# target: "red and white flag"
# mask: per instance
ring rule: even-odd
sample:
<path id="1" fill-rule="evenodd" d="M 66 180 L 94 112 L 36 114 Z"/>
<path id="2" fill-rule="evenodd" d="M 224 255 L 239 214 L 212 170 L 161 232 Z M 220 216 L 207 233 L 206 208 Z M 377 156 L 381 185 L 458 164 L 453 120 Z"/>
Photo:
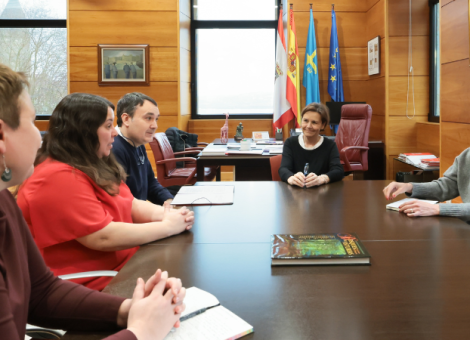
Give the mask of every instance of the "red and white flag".
<path id="1" fill-rule="evenodd" d="M 285 40 L 284 36 L 282 7 L 279 14 L 276 49 L 276 65 L 275 72 L 274 95 L 274 102 L 273 109 L 274 107 L 273 122 L 273 130 L 280 129 L 291 120 L 294 118 L 294 114 L 288 101 L 286 96 L 287 74 L 287 57 Z"/>

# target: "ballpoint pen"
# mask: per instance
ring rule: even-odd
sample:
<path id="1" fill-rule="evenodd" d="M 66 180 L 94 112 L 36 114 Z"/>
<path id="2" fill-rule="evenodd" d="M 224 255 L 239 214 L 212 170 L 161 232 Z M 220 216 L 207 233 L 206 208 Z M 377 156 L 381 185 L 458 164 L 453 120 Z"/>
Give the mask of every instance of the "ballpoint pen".
<path id="1" fill-rule="evenodd" d="M 309 163 L 306 163 L 304 167 L 304 173 L 305 177 L 307 177 L 309 170 Z M 307 187 L 306 186 L 305 184 L 303 188 Z"/>
<path id="2" fill-rule="evenodd" d="M 200 314 L 205 312 L 208 308 L 206 307 L 195 311 L 187 315 L 180 317 L 180 321 L 184 321 Z"/>

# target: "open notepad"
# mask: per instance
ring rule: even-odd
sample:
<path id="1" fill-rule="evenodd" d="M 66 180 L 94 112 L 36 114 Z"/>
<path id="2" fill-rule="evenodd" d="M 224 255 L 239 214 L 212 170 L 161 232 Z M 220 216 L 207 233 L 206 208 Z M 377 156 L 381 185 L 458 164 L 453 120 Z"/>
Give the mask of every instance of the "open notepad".
<path id="1" fill-rule="evenodd" d="M 181 326 L 174 331 L 168 334 L 165 340 L 221 340 L 236 339 L 253 332 L 253 327 L 232 312 L 220 305 L 216 297 L 209 293 L 195 287 L 187 288 L 185 300 L 186 308 L 181 317 Z M 184 321 L 183 319 L 189 315 L 193 315 L 202 310 L 205 311 Z"/>
<path id="2" fill-rule="evenodd" d="M 234 196 L 234 186 L 224 186 L 202 185 L 196 186 L 183 186 L 178 192 L 171 204 L 174 205 L 212 205 L 233 204 Z"/>
<path id="3" fill-rule="evenodd" d="M 429 200 L 425 200 L 412 198 L 406 198 L 386 205 L 386 209 L 397 211 L 399 211 L 399 206 L 400 206 L 406 202 L 409 201 L 419 201 L 426 202 L 432 204 L 434 204 L 438 202 L 438 201 Z"/>

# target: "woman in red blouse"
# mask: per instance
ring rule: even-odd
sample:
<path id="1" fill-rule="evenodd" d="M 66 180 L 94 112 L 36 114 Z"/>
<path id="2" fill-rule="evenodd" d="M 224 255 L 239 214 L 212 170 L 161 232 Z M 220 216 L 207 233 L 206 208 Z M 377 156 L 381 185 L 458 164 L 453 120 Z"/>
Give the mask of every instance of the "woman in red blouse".
<path id="1" fill-rule="evenodd" d="M 146 283 L 139 277 L 133 299 L 124 299 L 95 291 L 74 283 L 58 279 L 46 266 L 33 240 L 15 200 L 7 188 L 20 184 L 34 172 L 33 163 L 41 141 L 39 131 L 34 125 L 35 113 L 30 97 L 26 89 L 28 83 L 24 75 L 0 64 L 0 258 L 0 332 L 2 339 L 17 340 L 24 340 L 26 322 L 40 326 L 71 330 L 107 330 L 128 327 L 107 339 L 126 340 L 163 339 L 172 326 L 179 326 L 179 317 L 184 308 L 183 302 L 185 291 L 179 279 L 168 278 L 168 274 L 159 270 Z M 59 209 L 61 205 L 49 207 L 50 214 Z"/>
<path id="2" fill-rule="evenodd" d="M 67 96 L 57 105 L 50 119 L 48 131 L 39 150 L 34 174 L 21 186 L 18 196 L 18 204 L 21 209 L 35 241 L 46 263 L 56 275 L 98 270 L 114 270 L 119 271 L 137 250 L 139 245 L 180 233 L 191 228 L 194 220 L 193 212 L 185 208 L 174 210 L 134 198 L 124 181 L 126 174 L 111 152 L 112 144 L 117 134 L 113 124 L 114 118 L 113 105 L 104 98 L 92 94 L 75 93 Z M 101 290 L 110 282 L 110 277 L 80 279 L 75 281 L 93 289 Z"/>

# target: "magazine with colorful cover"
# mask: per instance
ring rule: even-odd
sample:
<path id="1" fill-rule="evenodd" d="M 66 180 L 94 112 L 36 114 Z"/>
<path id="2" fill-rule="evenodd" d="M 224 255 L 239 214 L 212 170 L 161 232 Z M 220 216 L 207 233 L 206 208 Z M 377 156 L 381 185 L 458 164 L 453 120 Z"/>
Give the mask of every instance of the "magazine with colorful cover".
<path id="1" fill-rule="evenodd" d="M 370 265 L 370 256 L 366 249 L 357 236 L 352 233 L 326 233 L 324 234 L 305 234 L 301 235 L 281 234 L 272 235 L 272 250 L 271 254 L 272 262 L 272 266 L 283 265 Z"/>

